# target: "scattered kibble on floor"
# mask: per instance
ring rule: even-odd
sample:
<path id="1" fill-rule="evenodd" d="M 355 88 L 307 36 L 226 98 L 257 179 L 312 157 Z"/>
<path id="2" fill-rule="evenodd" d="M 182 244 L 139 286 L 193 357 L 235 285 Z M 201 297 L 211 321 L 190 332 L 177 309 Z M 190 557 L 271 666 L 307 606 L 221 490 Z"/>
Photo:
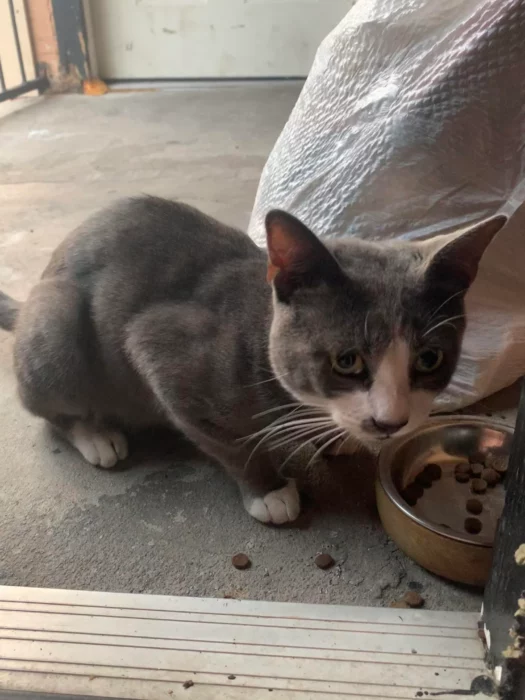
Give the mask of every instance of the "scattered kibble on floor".
<path id="1" fill-rule="evenodd" d="M 424 604 L 424 599 L 419 592 L 411 590 L 404 595 L 403 599 L 407 604 L 411 608 L 421 608 Z"/>
<path id="2" fill-rule="evenodd" d="M 251 562 L 249 558 L 246 554 L 242 553 L 236 553 L 232 558 L 232 564 L 236 569 L 241 570 L 245 570 L 251 566 Z"/>
<path id="3" fill-rule="evenodd" d="M 335 562 L 331 555 L 327 553 L 320 553 L 315 557 L 314 562 L 318 568 L 325 570 L 331 568 L 335 563 Z"/>
<path id="4" fill-rule="evenodd" d="M 413 608 L 415 609 L 423 607 L 425 600 L 418 591 L 412 590 L 406 592 L 402 598 L 389 604 L 391 608 L 399 608 L 404 609 Z"/>

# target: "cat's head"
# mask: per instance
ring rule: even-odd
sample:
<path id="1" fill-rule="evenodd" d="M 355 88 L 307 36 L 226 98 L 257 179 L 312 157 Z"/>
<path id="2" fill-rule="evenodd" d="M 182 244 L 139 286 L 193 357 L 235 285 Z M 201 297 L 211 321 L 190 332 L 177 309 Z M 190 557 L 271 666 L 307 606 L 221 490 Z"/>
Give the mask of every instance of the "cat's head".
<path id="1" fill-rule="evenodd" d="M 505 217 L 497 216 L 460 233 L 445 234 L 424 242 L 367 242 L 349 238 L 324 244 L 301 222 L 285 212 L 274 210 L 266 218 L 269 257 L 268 280 L 273 285 L 273 317 L 270 336 L 270 358 L 275 374 L 284 387 L 302 403 L 321 408 L 338 425 L 363 442 L 372 443 L 392 435 L 410 432 L 426 420 L 435 398 L 449 383 L 459 357 L 465 324 L 464 296 L 476 276 L 479 262 L 487 246 L 506 221 Z"/>

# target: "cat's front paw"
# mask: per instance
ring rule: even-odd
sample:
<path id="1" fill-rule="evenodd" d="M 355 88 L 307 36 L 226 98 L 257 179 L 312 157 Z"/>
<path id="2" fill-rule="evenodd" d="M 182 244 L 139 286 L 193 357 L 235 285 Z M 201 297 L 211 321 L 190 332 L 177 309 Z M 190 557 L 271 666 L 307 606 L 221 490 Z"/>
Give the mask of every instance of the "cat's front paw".
<path id="1" fill-rule="evenodd" d="M 96 430 L 88 424 L 79 420 L 72 428 L 66 436 L 70 442 L 82 455 L 86 461 L 95 466 L 106 468 L 111 468 L 115 466 L 119 460 L 125 459 L 128 455 L 128 446 L 126 438 L 122 433 L 114 430 Z"/>
<path id="2" fill-rule="evenodd" d="M 263 497 L 256 497 L 245 495 L 244 500 L 244 505 L 248 513 L 253 517 L 263 523 L 279 525 L 294 521 L 299 515 L 301 509 L 300 498 L 294 479 L 289 479 L 287 484 L 280 489 L 269 492 Z"/>

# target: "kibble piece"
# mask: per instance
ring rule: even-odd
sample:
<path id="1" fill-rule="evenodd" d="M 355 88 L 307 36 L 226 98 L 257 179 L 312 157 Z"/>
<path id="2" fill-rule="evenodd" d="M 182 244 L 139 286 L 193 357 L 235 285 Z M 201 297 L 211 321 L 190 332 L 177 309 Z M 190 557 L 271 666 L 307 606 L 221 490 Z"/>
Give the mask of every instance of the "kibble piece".
<path id="1" fill-rule="evenodd" d="M 508 468 L 508 459 L 501 455 L 488 455 L 485 461 L 486 467 L 491 468 L 500 474 L 504 474 Z"/>
<path id="2" fill-rule="evenodd" d="M 231 674 L 229 675 L 228 676 L 228 680 L 235 680 L 236 678 L 236 676 L 232 674 Z"/>
<path id="3" fill-rule="evenodd" d="M 489 487 L 495 486 L 496 484 L 500 482 L 501 478 L 500 474 L 492 468 L 486 468 L 482 471 L 481 478 L 486 481 Z"/>
<path id="4" fill-rule="evenodd" d="M 314 562 L 318 568 L 325 570 L 333 566 L 336 563 L 329 553 L 320 553 L 315 557 Z"/>
<path id="5" fill-rule="evenodd" d="M 466 531 L 470 534 L 479 534 L 482 529 L 482 525 L 481 521 L 477 518 L 473 517 L 465 518 L 464 526 Z"/>
<path id="6" fill-rule="evenodd" d="M 192 680 L 188 680 L 183 683 L 183 687 L 184 689 L 188 689 L 194 686 L 194 682 Z"/>
<path id="7" fill-rule="evenodd" d="M 434 463 L 430 463 L 425 466 L 424 472 L 431 480 L 435 481 L 439 480 L 442 476 L 442 469 L 440 465 Z"/>
<path id="8" fill-rule="evenodd" d="M 474 477 L 480 477 L 483 471 L 484 467 L 484 465 L 480 463 L 475 463 L 470 465 L 470 469 L 471 473 Z"/>
<path id="9" fill-rule="evenodd" d="M 468 512 L 474 515 L 480 515 L 483 510 L 483 505 L 478 499 L 472 498 L 467 500 L 466 504 L 466 508 Z"/>
<path id="10" fill-rule="evenodd" d="M 433 480 L 426 472 L 427 471 L 423 470 L 415 478 L 415 483 L 419 485 L 424 488 L 429 488 L 432 486 Z"/>
<path id="11" fill-rule="evenodd" d="M 245 570 L 251 566 L 251 562 L 249 558 L 246 554 L 242 553 L 237 553 L 232 558 L 232 564 L 236 569 L 241 570 Z"/>
<path id="12" fill-rule="evenodd" d="M 469 463 L 463 462 L 459 462 L 461 463 L 456 464 L 454 469 L 455 473 L 459 473 L 466 474 L 470 475 L 471 471 L 471 467 Z"/>
<path id="13" fill-rule="evenodd" d="M 412 483 L 403 491 L 402 496 L 409 506 L 414 506 L 423 494 L 424 490 L 422 486 L 416 483 Z"/>
<path id="14" fill-rule="evenodd" d="M 407 604 L 411 608 L 421 608 L 424 604 L 424 600 L 422 596 L 416 591 L 409 591 L 404 595 L 403 599 Z"/>
<path id="15" fill-rule="evenodd" d="M 473 493 L 482 494 L 486 492 L 487 488 L 487 483 L 484 479 L 478 478 L 474 478 L 471 482 L 471 489 Z"/>
<path id="16" fill-rule="evenodd" d="M 455 471 L 455 478 L 458 483 L 467 483 L 470 479 L 470 475 L 468 472 L 460 471 Z"/>

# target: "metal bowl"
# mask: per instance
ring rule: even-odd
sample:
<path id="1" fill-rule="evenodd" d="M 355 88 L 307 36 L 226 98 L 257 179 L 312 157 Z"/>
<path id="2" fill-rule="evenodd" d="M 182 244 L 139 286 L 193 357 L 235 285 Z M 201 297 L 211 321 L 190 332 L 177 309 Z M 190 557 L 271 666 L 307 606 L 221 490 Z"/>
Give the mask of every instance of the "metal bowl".
<path id="1" fill-rule="evenodd" d="M 500 484 L 478 497 L 483 506 L 483 513 L 478 516 L 482 526 L 480 534 L 469 534 L 465 529 L 465 519 L 470 515 L 466 509 L 466 501 L 473 497 L 470 484 L 459 484 L 455 478 L 454 471 L 456 463 L 475 460 L 482 462 L 488 454 L 509 456 L 513 430 L 504 424 L 473 416 L 434 417 L 418 432 L 388 443 L 379 456 L 379 471 L 376 487 L 378 510 L 385 530 L 405 553 L 425 568 L 438 575 L 457 582 L 478 586 L 484 586 L 489 573 L 492 557 L 492 548 L 497 522 L 501 514 L 504 498 L 504 484 Z M 409 505 L 402 494 L 428 463 L 440 464 L 443 475 L 427 489 L 415 505 Z"/>

